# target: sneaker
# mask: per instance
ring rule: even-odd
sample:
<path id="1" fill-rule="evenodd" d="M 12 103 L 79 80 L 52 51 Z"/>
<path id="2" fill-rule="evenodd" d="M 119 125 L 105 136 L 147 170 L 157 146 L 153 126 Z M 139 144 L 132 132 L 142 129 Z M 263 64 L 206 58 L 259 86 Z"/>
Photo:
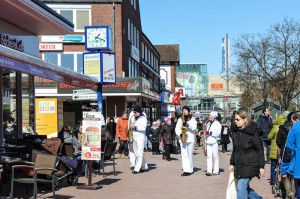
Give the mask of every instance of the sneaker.
<path id="1" fill-rule="evenodd" d="M 134 166 L 132 166 L 131 165 L 130 170 L 134 170 Z"/>
<path id="2" fill-rule="evenodd" d="M 219 173 L 212 173 L 213 176 L 219 175 Z"/>
<path id="3" fill-rule="evenodd" d="M 138 174 L 140 172 L 138 172 L 134 170 L 133 169 L 132 174 Z"/>

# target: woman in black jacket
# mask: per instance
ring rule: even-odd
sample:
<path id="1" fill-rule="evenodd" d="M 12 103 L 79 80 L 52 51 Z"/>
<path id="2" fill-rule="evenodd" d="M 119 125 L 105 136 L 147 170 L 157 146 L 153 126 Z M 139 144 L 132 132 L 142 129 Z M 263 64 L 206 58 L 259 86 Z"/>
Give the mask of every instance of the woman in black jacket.
<path id="1" fill-rule="evenodd" d="M 235 115 L 235 123 L 236 125 L 233 129 L 233 134 L 232 132 L 233 140 L 233 151 L 231 156 L 230 163 L 229 171 L 234 173 L 234 175 L 237 180 L 237 199 L 261 198 L 254 190 L 250 188 L 250 182 L 252 178 L 256 176 L 258 177 L 264 175 L 264 161 L 263 146 L 257 130 L 257 124 L 251 121 L 248 114 L 245 110 L 238 110 Z"/>

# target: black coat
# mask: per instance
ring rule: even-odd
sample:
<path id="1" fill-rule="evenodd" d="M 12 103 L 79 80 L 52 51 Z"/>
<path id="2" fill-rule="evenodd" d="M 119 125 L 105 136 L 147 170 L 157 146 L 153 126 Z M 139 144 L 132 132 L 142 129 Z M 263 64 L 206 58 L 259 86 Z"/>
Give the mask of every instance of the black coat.
<path id="1" fill-rule="evenodd" d="M 260 115 L 257 121 L 258 130 L 263 141 L 264 140 L 268 140 L 268 135 L 270 132 L 273 126 L 273 122 L 271 117 L 270 116 L 266 116 L 263 114 L 261 115 Z"/>
<path id="2" fill-rule="evenodd" d="M 116 132 L 116 123 L 114 122 L 110 122 L 108 123 L 107 124 L 107 129 L 110 134 L 113 138 L 115 138 Z"/>
<path id="3" fill-rule="evenodd" d="M 284 147 L 285 147 L 286 142 L 289 131 L 292 126 L 292 122 L 290 121 L 286 121 L 285 124 L 279 126 L 278 135 L 277 133 L 276 143 L 278 147 L 279 147 L 281 151 L 281 155 L 282 155 Z"/>
<path id="4" fill-rule="evenodd" d="M 154 143 L 159 143 L 160 142 L 159 137 L 160 128 L 156 128 L 155 131 L 152 127 L 151 129 L 151 133 L 150 131 L 151 137 L 151 142 Z"/>
<path id="5" fill-rule="evenodd" d="M 230 140 L 231 134 L 230 127 L 228 125 L 224 124 L 222 124 L 221 134 L 221 138 L 222 144 L 227 144 L 231 143 Z M 227 132 L 226 130 L 227 128 Z"/>
<path id="6" fill-rule="evenodd" d="M 257 125 L 255 122 L 251 122 L 245 129 L 238 129 L 237 127 L 232 130 L 234 130 L 232 134 L 233 138 L 233 150 L 230 161 L 230 165 L 234 165 L 234 176 L 237 178 L 247 178 L 257 176 L 259 176 L 259 169 L 264 167 L 265 162 L 264 159 L 264 151 L 263 147 L 262 142 L 257 131 Z"/>

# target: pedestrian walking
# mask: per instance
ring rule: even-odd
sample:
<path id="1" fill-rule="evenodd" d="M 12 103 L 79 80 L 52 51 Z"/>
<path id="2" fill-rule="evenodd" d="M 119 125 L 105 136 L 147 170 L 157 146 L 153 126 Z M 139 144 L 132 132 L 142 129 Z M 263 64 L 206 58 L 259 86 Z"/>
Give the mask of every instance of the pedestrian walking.
<path id="1" fill-rule="evenodd" d="M 257 126 L 266 151 L 266 161 L 269 165 L 270 163 L 270 157 L 269 159 L 270 151 L 271 141 L 267 138 L 273 126 L 273 122 L 272 118 L 270 114 L 270 110 L 267 108 L 263 108 L 262 113 L 259 117 L 257 121 Z"/>
<path id="2" fill-rule="evenodd" d="M 234 175 L 237 180 L 237 199 L 244 199 L 253 198 L 257 199 L 262 198 L 254 190 L 250 188 L 250 182 L 253 177 L 259 177 L 264 175 L 264 165 L 265 163 L 264 158 L 264 154 L 262 142 L 257 131 L 257 124 L 249 119 L 249 115 L 246 111 L 241 109 L 236 112 L 235 117 L 235 125 L 232 132 L 233 140 L 233 149 L 230 161 L 229 171 L 234 173 Z"/>
<path id="3" fill-rule="evenodd" d="M 181 176 L 188 176 L 192 174 L 193 172 L 193 153 L 195 142 L 195 140 L 194 133 L 197 128 L 197 123 L 195 119 L 190 113 L 190 109 L 187 105 L 182 108 L 182 115 L 178 120 L 176 126 L 175 132 L 178 136 L 181 148 L 182 164 L 183 170 L 183 174 L 182 172 Z"/>
<path id="4" fill-rule="evenodd" d="M 132 172 L 133 174 L 137 174 L 144 171 L 148 169 L 148 166 L 144 157 L 144 146 L 146 130 L 147 123 L 147 119 L 145 115 L 143 114 L 142 109 L 140 106 L 135 106 L 134 111 L 134 117 L 131 118 L 130 123 L 130 128 L 132 129 L 133 137 L 133 150 L 136 161 L 134 168 Z"/>
<path id="5" fill-rule="evenodd" d="M 292 122 L 294 123 L 288 135 L 285 147 L 283 154 L 281 168 L 281 174 L 283 179 L 289 179 L 293 178 L 294 180 L 296 191 L 297 199 L 300 199 L 300 133 L 299 135 L 300 127 L 300 113 L 298 112 L 297 112 L 293 114 L 292 118 Z M 294 197 L 293 195 L 290 197 Z"/>
<path id="6" fill-rule="evenodd" d="M 220 139 L 222 126 L 220 123 L 218 119 L 219 115 L 216 111 L 212 111 L 209 115 L 209 120 L 206 127 L 207 129 L 205 135 L 206 133 L 206 139 L 207 165 L 207 169 L 206 176 L 219 175 L 219 168 L 218 141 L 219 137 Z"/>
<path id="7" fill-rule="evenodd" d="M 150 135 L 151 135 L 152 150 L 152 154 L 154 155 L 158 155 L 160 153 L 159 148 L 159 130 L 160 130 L 158 126 L 157 127 L 157 123 L 155 120 L 152 124 Z"/>
<path id="8" fill-rule="evenodd" d="M 127 113 L 125 110 L 122 115 L 118 120 L 117 124 L 116 125 L 116 135 L 118 139 L 119 144 L 118 153 L 118 158 L 121 158 L 123 153 L 124 153 L 125 159 L 129 159 L 128 158 L 129 151 L 128 153 L 127 135 L 126 132 L 128 128 L 128 120 Z"/>
<path id="9" fill-rule="evenodd" d="M 230 138 L 231 137 L 232 137 L 230 128 L 226 123 L 224 119 L 222 122 L 221 137 L 222 147 L 222 151 L 223 153 L 228 152 L 228 150 L 227 145 L 231 143 Z"/>
<path id="10" fill-rule="evenodd" d="M 159 137 L 161 137 L 163 141 L 164 145 L 165 156 L 167 161 L 171 161 L 171 159 L 170 155 L 173 143 L 173 139 L 171 123 L 171 118 L 167 117 L 166 116 L 165 123 L 162 127 Z"/>

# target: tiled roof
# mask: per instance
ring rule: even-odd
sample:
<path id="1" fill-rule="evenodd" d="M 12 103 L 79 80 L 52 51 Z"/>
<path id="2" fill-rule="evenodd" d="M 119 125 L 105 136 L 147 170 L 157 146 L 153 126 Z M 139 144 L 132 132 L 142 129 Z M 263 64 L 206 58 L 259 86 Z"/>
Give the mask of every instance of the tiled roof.
<path id="1" fill-rule="evenodd" d="M 155 47 L 158 51 L 160 55 L 160 61 L 178 61 L 179 63 L 180 59 L 179 44 L 174 44 L 170 45 L 155 45 Z"/>

